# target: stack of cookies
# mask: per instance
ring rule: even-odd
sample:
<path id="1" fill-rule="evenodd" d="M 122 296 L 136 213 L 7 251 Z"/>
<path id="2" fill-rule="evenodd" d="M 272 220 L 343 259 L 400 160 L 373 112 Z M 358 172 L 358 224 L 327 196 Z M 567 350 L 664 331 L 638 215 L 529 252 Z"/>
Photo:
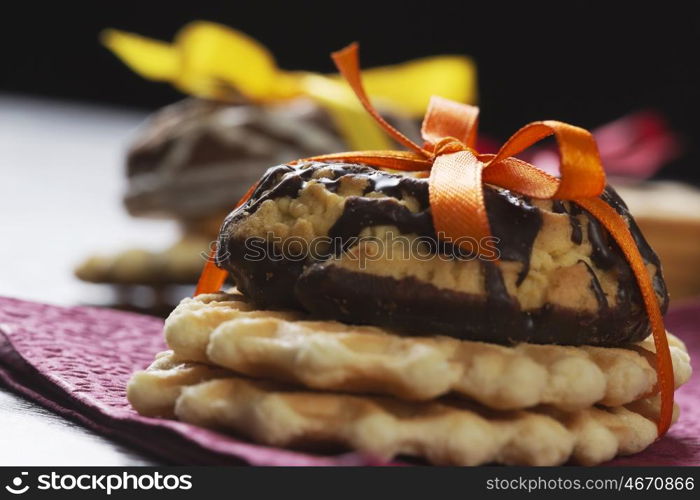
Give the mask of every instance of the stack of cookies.
<path id="1" fill-rule="evenodd" d="M 431 223 L 427 180 L 351 164 L 311 162 L 269 169 L 250 199 L 227 218 L 219 235 L 217 265 L 230 271 L 238 288 L 183 300 L 166 321 L 165 335 L 170 351 L 160 354 L 147 370 L 134 374 L 128 388 L 129 401 L 142 415 L 175 418 L 198 425 L 230 431 L 266 445 L 321 450 L 352 449 L 384 461 L 399 456 L 419 457 L 435 464 L 466 465 L 487 464 L 552 465 L 570 462 L 590 465 L 643 450 L 656 439 L 659 404 L 654 345 L 638 288 L 619 248 L 593 217 L 572 202 L 529 199 L 504 189 L 484 187 L 491 228 L 500 245 L 498 263 L 461 254 L 437 238 Z M 659 261 L 640 233 L 622 200 L 608 187 L 602 198 L 623 215 L 645 260 L 663 311 L 669 303 Z M 681 341 L 668 333 L 676 388 L 688 380 L 691 372 L 689 357 Z"/>

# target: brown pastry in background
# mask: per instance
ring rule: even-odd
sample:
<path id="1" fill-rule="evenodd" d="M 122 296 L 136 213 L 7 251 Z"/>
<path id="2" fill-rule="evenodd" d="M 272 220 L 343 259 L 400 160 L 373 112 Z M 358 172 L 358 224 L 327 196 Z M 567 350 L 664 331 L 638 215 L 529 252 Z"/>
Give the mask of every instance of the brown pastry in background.
<path id="1" fill-rule="evenodd" d="M 181 229 L 181 239 L 162 251 L 130 249 L 108 255 L 90 257 L 76 268 L 77 277 L 87 282 L 113 284 L 126 288 L 140 285 L 160 289 L 176 284 L 194 284 L 211 244 L 216 240 L 220 223 L 236 202 L 269 166 L 286 161 L 351 148 L 373 149 L 380 145 L 388 147 L 394 143 L 367 118 L 346 87 L 333 75 L 283 71 L 275 67 L 268 50 L 243 34 L 213 23 L 195 22 L 183 28 L 171 46 L 136 35 L 110 30 L 104 33 L 103 42 L 134 70 L 146 78 L 168 81 L 191 96 L 156 112 L 140 127 L 127 154 L 126 169 L 129 184 L 123 200 L 129 214 L 136 217 L 154 217 L 176 219 Z M 419 135 L 417 117 L 423 113 L 429 97 L 434 92 L 448 92 L 458 100 L 467 101 L 474 99 L 473 66 L 467 58 L 456 56 L 439 56 L 371 70 L 375 83 L 375 94 L 381 98 L 382 109 L 389 120 L 415 138 Z M 154 74 L 162 68 L 149 67 L 149 54 L 156 46 L 159 58 L 172 56 L 175 65 L 184 58 L 197 62 L 167 74 Z M 399 75 L 420 81 L 422 90 L 403 94 L 392 85 Z M 258 73 L 239 71 L 247 60 Z M 201 35 L 214 42 L 199 45 Z M 221 57 L 221 63 L 210 63 Z"/>

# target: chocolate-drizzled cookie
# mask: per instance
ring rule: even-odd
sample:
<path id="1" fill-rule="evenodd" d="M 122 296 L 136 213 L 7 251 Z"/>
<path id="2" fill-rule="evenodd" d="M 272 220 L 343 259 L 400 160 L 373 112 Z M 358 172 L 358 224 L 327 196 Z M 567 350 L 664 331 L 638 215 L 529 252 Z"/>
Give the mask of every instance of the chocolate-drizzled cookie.
<path id="1" fill-rule="evenodd" d="M 127 168 L 129 186 L 125 199 L 126 207 L 132 215 L 167 215 L 189 220 L 227 211 L 264 172 L 269 166 L 294 158 L 302 158 L 349 148 L 327 111 L 310 100 L 301 99 L 273 106 L 261 106 L 247 103 L 231 104 L 194 98 L 189 98 L 159 110 L 145 123 L 128 153 Z M 412 120 L 390 114 L 391 121 L 415 134 L 416 125 Z"/>
<path id="2" fill-rule="evenodd" d="M 269 166 L 287 160 L 342 149 L 344 144 L 321 108 L 308 101 L 298 101 L 278 106 L 264 107 L 245 104 L 230 104 L 193 98 L 189 98 L 159 110 L 145 123 L 128 153 L 127 166 L 129 188 L 125 198 L 126 207 L 132 215 L 164 215 L 182 218 L 199 217 L 229 209 L 250 185 L 258 179 Z"/>
<path id="3" fill-rule="evenodd" d="M 231 272 L 239 289 L 259 307 L 302 309 L 319 317 L 391 327 L 408 333 L 441 334 L 467 339 L 504 343 L 526 342 L 582 345 L 620 345 L 641 340 L 651 331 L 635 277 L 616 243 L 597 220 L 573 202 L 531 199 L 491 185 L 485 187 L 485 200 L 493 239 L 493 257 L 500 256 L 499 262 L 470 254 L 436 236 L 430 208 L 427 179 L 398 175 L 355 164 L 314 162 L 293 166 L 284 165 L 268 169 L 249 201 L 226 217 L 219 236 L 218 265 Z M 625 218 L 649 271 L 663 311 L 667 309 L 668 297 L 659 260 L 640 232 L 624 203 L 609 186 L 601 197 Z"/>

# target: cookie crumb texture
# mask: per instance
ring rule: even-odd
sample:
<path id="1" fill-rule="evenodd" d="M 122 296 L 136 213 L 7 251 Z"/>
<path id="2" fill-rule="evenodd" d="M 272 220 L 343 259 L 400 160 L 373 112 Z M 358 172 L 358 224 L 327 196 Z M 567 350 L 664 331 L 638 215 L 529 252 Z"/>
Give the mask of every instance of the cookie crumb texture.
<path id="1" fill-rule="evenodd" d="M 239 288 L 257 307 L 297 309 L 349 323 L 372 324 L 419 334 L 442 334 L 465 339 L 504 343 L 528 342 L 579 345 L 621 345 L 643 340 L 651 330 L 633 273 L 613 238 L 592 216 L 571 201 L 534 200 L 497 187 L 486 186 L 484 194 L 492 233 L 500 256 L 500 263 L 475 258 L 436 238 L 430 209 L 427 179 L 389 173 L 358 164 L 309 162 L 295 166 L 284 165 L 268 169 L 249 201 L 228 216 L 220 231 L 217 264 L 231 272 Z M 663 312 L 669 300 L 659 260 L 640 232 L 623 201 L 610 186 L 601 197 L 624 217 L 645 261 Z"/>

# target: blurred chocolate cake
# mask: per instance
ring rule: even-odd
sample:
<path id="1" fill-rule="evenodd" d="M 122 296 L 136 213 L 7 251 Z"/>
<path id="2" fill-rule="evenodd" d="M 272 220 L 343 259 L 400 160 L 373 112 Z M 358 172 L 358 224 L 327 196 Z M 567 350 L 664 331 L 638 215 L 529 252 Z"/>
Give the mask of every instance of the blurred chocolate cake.
<path id="1" fill-rule="evenodd" d="M 330 127 L 327 119 L 320 110 L 309 101 L 298 101 L 273 108 L 244 105 L 234 105 L 194 98 L 189 98 L 158 111 L 147 121 L 128 153 L 127 168 L 129 187 L 125 197 L 125 203 L 129 213 L 135 216 L 152 215 L 163 215 L 187 218 L 211 214 L 230 207 L 254 183 L 269 164 L 280 163 L 284 157 L 304 157 L 320 151 L 330 152 L 344 146 L 342 140 Z"/>
<path id="2" fill-rule="evenodd" d="M 135 216 L 174 216 L 186 220 L 228 211 L 250 186 L 260 178 L 269 165 L 281 163 L 289 158 L 299 158 L 348 148 L 328 114 L 309 99 L 296 99 L 287 103 L 265 107 L 243 104 L 231 104 L 194 98 L 189 98 L 157 111 L 144 125 L 129 151 L 127 159 L 128 190 L 125 196 L 125 203 L 129 213 Z M 395 116 L 392 121 L 400 122 L 401 127 L 411 129 L 417 134 L 416 122 Z"/>

